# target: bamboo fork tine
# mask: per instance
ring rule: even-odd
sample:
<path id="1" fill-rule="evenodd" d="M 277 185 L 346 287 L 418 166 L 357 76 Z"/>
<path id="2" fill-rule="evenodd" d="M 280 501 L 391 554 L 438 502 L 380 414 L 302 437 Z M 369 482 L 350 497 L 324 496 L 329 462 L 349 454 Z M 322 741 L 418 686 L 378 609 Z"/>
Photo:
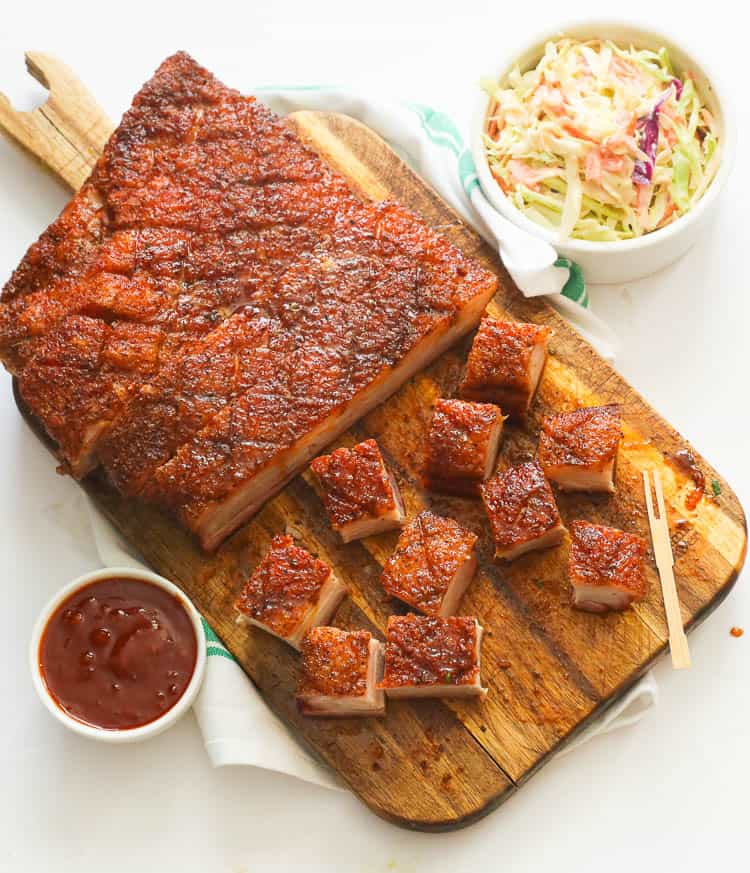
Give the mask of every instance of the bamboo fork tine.
<path id="1" fill-rule="evenodd" d="M 669 530 L 660 478 L 657 471 L 653 471 L 654 485 L 660 516 L 655 518 L 651 492 L 651 484 L 648 471 L 643 471 L 644 492 L 656 562 L 661 584 L 669 634 L 670 652 L 674 669 L 690 668 L 691 663 L 690 654 L 682 620 L 673 569 L 674 560 L 669 537 Z"/>
<path id="2" fill-rule="evenodd" d="M 647 512 L 651 529 L 652 529 L 652 539 L 653 537 L 653 526 L 656 520 L 654 513 L 650 483 L 648 476 L 648 472 L 644 470 L 643 472 L 644 490 Z"/>
<path id="3" fill-rule="evenodd" d="M 657 471 L 653 471 L 654 488 L 656 495 L 660 519 L 664 520 L 665 524 L 667 523 L 667 517 L 664 500 L 660 476 Z M 671 553 L 671 545 L 670 547 L 670 555 Z"/>

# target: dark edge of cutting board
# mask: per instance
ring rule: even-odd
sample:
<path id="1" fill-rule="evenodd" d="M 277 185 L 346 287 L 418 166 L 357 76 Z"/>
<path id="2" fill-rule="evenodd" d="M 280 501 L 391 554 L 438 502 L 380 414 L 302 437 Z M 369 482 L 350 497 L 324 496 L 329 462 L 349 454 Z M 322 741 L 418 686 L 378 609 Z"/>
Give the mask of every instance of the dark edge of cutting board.
<path id="1" fill-rule="evenodd" d="M 421 830 L 448 830 L 469 824 L 496 808 L 558 751 L 631 687 L 666 649 L 666 632 L 652 572 L 650 600 L 620 616 L 588 616 L 573 611 L 565 599 L 563 550 L 551 550 L 499 568 L 488 558 L 486 534 L 480 544 L 480 573 L 464 602 L 479 614 L 491 634 L 485 639 L 483 671 L 491 688 L 486 704 L 390 703 L 387 720 L 305 720 L 297 714 L 290 696 L 296 673 L 295 654 L 264 634 L 236 628 L 229 605 L 239 584 L 255 564 L 272 534 L 296 521 L 306 544 L 331 561 L 342 575 L 358 583 L 353 597 L 338 611 L 335 623 L 380 629 L 393 604 L 382 599 L 375 575 L 396 538 L 386 535 L 344 547 L 332 536 L 304 474 L 298 477 L 213 556 L 203 555 L 176 523 L 152 507 L 123 499 L 96 473 L 80 484 L 156 570 L 180 584 L 233 652 L 276 712 L 301 733 L 315 753 L 336 768 L 372 811 L 400 825 Z M 618 495 L 610 502 L 560 494 L 563 517 L 581 515 L 646 531 L 630 460 L 656 463 L 654 438 L 665 453 L 688 445 L 544 301 L 523 299 L 492 252 L 374 133 L 352 119 L 331 114 L 305 112 L 294 115 L 295 128 L 362 191 L 382 195 L 380 188 L 418 211 L 470 256 L 475 256 L 498 273 L 502 285 L 489 312 L 552 325 L 556 335 L 536 410 L 526 433 L 509 429 L 503 451 L 515 457 L 531 448 L 542 412 L 588 399 L 580 385 L 604 401 L 619 401 L 644 435 L 643 447 L 629 450 L 618 471 Z M 463 341 L 360 422 L 339 443 L 371 436 L 378 438 L 414 512 L 423 502 L 470 525 L 476 522 L 476 505 L 425 495 L 416 483 L 421 438 L 434 395 L 453 390 L 469 341 Z M 695 453 L 709 480 L 716 478 L 723 488 L 715 510 L 730 528 L 734 562 L 696 533 L 684 553 L 676 555 L 676 570 L 686 626 L 692 628 L 709 615 L 730 591 L 744 560 L 746 547 L 745 515 L 728 485 Z M 17 405 L 32 429 L 54 453 L 54 446 L 24 405 L 13 382 Z M 486 654 L 505 651 L 513 657 L 511 669 L 499 668 Z M 592 653 L 606 657 L 612 674 L 599 675 Z M 528 583 L 532 575 L 544 576 L 544 587 Z M 675 489 L 686 486 L 675 472 Z"/>

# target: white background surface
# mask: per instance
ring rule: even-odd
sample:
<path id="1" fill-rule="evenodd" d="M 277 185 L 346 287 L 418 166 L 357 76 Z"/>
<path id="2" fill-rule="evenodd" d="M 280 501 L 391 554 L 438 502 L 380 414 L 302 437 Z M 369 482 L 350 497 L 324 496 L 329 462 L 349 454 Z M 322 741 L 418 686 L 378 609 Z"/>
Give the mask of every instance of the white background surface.
<path id="1" fill-rule="evenodd" d="M 657 666 L 662 702 L 639 726 L 598 740 L 545 768 L 501 809 L 463 832 L 438 835 L 410 834 L 378 820 L 351 796 L 326 792 L 276 775 L 240 769 L 211 770 L 191 715 L 167 734 L 139 747 L 102 747 L 67 733 L 45 713 L 33 695 L 25 652 L 32 622 L 47 597 L 70 578 L 94 566 L 94 554 L 75 549 L 58 510 L 76 489 L 72 481 L 55 476 L 50 458 L 22 424 L 12 404 L 9 378 L 0 381 L 0 537 L 3 558 L 5 631 L 0 642 L 2 717 L 0 823 L 0 869 L 18 871 L 266 871 L 460 871 L 491 870 L 619 871 L 748 869 L 747 817 L 750 632 L 750 597 L 743 581 L 691 640 L 694 668 L 675 675 L 666 662 Z M 355 3 L 295 2 L 202 4 L 200 12 L 159 3 L 48 4 L 4 3 L 0 43 L 0 86 L 20 108 L 31 108 L 43 95 L 23 71 L 23 50 L 33 48 L 56 54 L 74 66 L 112 118 L 119 118 L 133 94 L 166 55 L 183 47 L 230 85 L 246 90 L 263 83 L 341 83 L 381 90 L 440 106 L 464 122 L 473 103 L 475 80 L 493 65 L 493 54 L 560 20 L 561 3 Z M 593 304 L 623 338 L 619 370 L 733 482 L 741 500 L 748 503 L 746 352 L 748 321 L 748 162 L 739 159 L 714 230 L 678 264 L 648 280 L 619 288 L 593 289 Z M 740 127 L 740 157 L 748 137 L 747 32 L 730 3 L 639 4 L 649 21 L 691 45 L 728 81 Z M 68 195 L 22 154 L 0 141 L 0 276 L 4 280 Z M 598 3 L 568 5 L 568 16 L 597 11 Z M 739 641 L 728 634 L 732 624 L 746 625 L 748 633 Z"/>

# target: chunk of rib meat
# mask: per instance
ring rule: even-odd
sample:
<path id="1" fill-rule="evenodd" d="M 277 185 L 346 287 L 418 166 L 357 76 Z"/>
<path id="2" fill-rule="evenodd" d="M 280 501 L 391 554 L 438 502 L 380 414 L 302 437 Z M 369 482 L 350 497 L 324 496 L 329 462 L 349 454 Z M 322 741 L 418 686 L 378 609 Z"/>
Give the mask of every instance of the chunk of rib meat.
<path id="1" fill-rule="evenodd" d="M 481 641 L 483 629 L 474 617 L 455 617 L 443 618 L 410 614 L 405 616 L 390 616 L 387 627 L 384 676 L 380 686 L 389 698 L 458 697 L 483 696 L 487 690 L 481 686 Z"/>
<path id="2" fill-rule="evenodd" d="M 393 475 L 386 467 L 381 453 L 375 440 L 369 439 L 350 448 L 340 448 L 329 454 L 314 459 L 310 467 L 318 481 L 324 506 L 333 528 L 338 532 L 345 543 L 401 527 L 404 520 L 403 504 Z"/>
<path id="3" fill-rule="evenodd" d="M 486 316 L 481 322 L 470 351 L 463 379 L 459 388 L 461 397 L 470 400 L 498 404 L 504 412 L 516 418 L 523 418 L 529 408 L 535 394 L 547 359 L 550 328 L 542 325 L 497 320 Z"/>
<path id="4" fill-rule="evenodd" d="M 288 535 L 279 535 L 272 540 L 270 548 L 242 590 L 235 603 L 239 621 L 255 625 L 281 639 L 298 649 L 303 638 L 311 628 L 328 623 L 348 590 L 327 564 L 315 558 L 299 546 Z"/>
<path id="5" fill-rule="evenodd" d="M 481 494 L 491 527 L 496 549 L 496 557 L 511 560 L 531 550 L 548 548 L 559 544 L 564 537 L 565 531 L 551 488 L 537 462 L 533 461 L 511 467 L 500 473 L 481 487 Z"/>
<path id="6" fill-rule="evenodd" d="M 310 631 L 302 642 L 301 676 L 296 695 L 299 708 L 304 715 L 334 717 L 357 716 L 380 716 L 385 714 L 384 692 L 378 687 L 383 671 L 383 645 L 367 631 L 347 631 L 332 627 L 316 627 Z"/>
<path id="7" fill-rule="evenodd" d="M 175 514 L 210 550 L 253 514 L 332 440 L 473 327 L 497 287 L 497 279 L 396 202 L 366 203 L 295 133 L 294 126 L 254 100 L 225 87 L 183 52 L 168 58 L 136 97 L 80 192 L 28 253 L 4 289 L 0 306 L 0 357 L 16 379 L 23 399 L 56 443 L 66 469 L 81 477 L 99 465 L 122 494 L 150 501 Z"/>
<path id="8" fill-rule="evenodd" d="M 402 532 L 395 550 L 384 566 L 381 581 L 387 593 L 425 614 L 447 617 L 455 612 L 463 595 L 474 576 L 477 568 L 476 548 L 477 536 L 459 525 L 455 520 L 424 511 L 410 522 Z"/>
<path id="9" fill-rule="evenodd" d="M 570 524 L 571 542 L 568 571 L 573 590 L 573 605 L 580 610 L 599 613 L 627 608 L 632 602 L 644 599 L 649 591 L 644 573 L 644 563 L 646 552 L 646 542 L 642 537 L 621 530 L 583 521 L 575 521 Z"/>
<path id="10" fill-rule="evenodd" d="M 620 410 L 615 404 L 597 407 L 587 407 L 547 417 L 543 420 L 538 453 L 539 461 L 547 477 L 563 490 L 615 492 L 614 478 L 618 447 L 622 436 Z"/>
<path id="11" fill-rule="evenodd" d="M 476 495 L 479 483 L 488 479 L 492 474 L 499 450 L 503 427 L 503 416 L 499 407 L 489 404 L 447 399 L 439 399 L 436 404 L 426 444 L 424 481 L 426 486 L 434 491 L 461 495 Z"/>

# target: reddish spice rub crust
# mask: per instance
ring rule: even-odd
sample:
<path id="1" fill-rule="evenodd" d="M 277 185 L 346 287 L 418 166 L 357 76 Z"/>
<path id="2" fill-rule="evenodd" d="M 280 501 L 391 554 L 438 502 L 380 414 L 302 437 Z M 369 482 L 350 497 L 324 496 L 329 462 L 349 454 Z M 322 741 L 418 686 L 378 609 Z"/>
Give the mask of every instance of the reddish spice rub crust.
<path id="1" fill-rule="evenodd" d="M 434 615 L 439 613 L 444 597 L 457 572 L 474 554 L 477 536 L 459 525 L 455 520 L 424 511 L 410 522 L 403 530 L 396 548 L 384 566 L 381 579 L 383 587 L 390 596 L 397 598 L 424 613 Z"/>
<path id="2" fill-rule="evenodd" d="M 361 696 L 367 692 L 367 678 L 370 654 L 370 641 L 372 637 L 368 630 L 346 631 L 331 627 L 312 628 L 301 644 L 301 675 L 296 695 Z"/>
<path id="3" fill-rule="evenodd" d="M 644 568 L 647 545 L 642 537 L 621 530 L 579 520 L 570 523 L 571 544 L 569 556 L 569 576 L 572 584 L 593 587 L 615 587 L 627 595 L 629 600 L 642 600 L 647 595 L 648 589 Z"/>
<path id="4" fill-rule="evenodd" d="M 291 536 L 279 535 L 273 539 L 269 550 L 259 564 L 234 604 L 237 610 L 269 628 L 272 632 L 285 639 L 290 637 L 310 610 L 317 605 L 321 589 L 332 573 L 328 566 L 295 544 Z"/>
<path id="5" fill-rule="evenodd" d="M 620 410 L 616 404 L 596 407 L 586 407 L 544 418 L 540 435 L 538 454 L 540 463 L 543 468 L 562 466 L 585 466 L 602 464 L 615 458 L 622 435 Z"/>
<path id="6" fill-rule="evenodd" d="M 396 510 L 393 487 L 376 441 L 369 439 L 350 448 L 340 448 L 329 454 L 314 459 L 309 465 L 321 484 L 323 504 L 334 528 L 338 528 L 350 522 L 364 518 L 378 516 Z"/>
<path id="7" fill-rule="evenodd" d="M 538 379 L 532 379 L 532 354 L 537 347 L 542 349 L 540 376 L 547 353 L 547 346 L 551 332 L 550 328 L 542 325 L 497 320 L 486 316 L 481 322 L 469 354 L 463 379 L 459 388 L 461 396 L 467 399 L 498 404 L 505 413 L 521 416 L 527 411 L 537 386 Z"/>
<path id="8" fill-rule="evenodd" d="M 424 479 L 425 486 L 434 490 L 465 494 L 476 493 L 477 484 L 484 479 L 493 431 L 497 428 L 502 428 L 503 416 L 500 408 L 493 404 L 477 403 L 451 399 L 439 399 L 436 404 L 427 440 Z"/>
<path id="9" fill-rule="evenodd" d="M 490 523 L 497 551 L 501 552 L 539 537 L 562 523 L 552 490 L 537 462 L 532 461 L 509 468 L 481 486 L 481 494 Z"/>
<path id="10" fill-rule="evenodd" d="M 408 614 L 404 616 L 392 616 L 388 619 L 384 675 L 379 687 L 386 689 L 406 686 L 445 685 L 466 685 L 475 683 L 479 675 L 478 656 L 477 621 L 472 618 L 454 616 L 446 619 Z"/>
<path id="11" fill-rule="evenodd" d="M 224 86 L 183 52 L 168 59 L 138 94 L 82 190 L 30 250 L 4 289 L 0 306 L 0 357 L 18 380 L 22 397 L 59 445 L 61 455 L 78 476 L 100 463 L 122 493 L 151 500 L 171 509 L 207 542 L 206 515 L 385 372 L 390 372 L 417 344 L 454 324 L 464 310 L 494 293 L 497 278 L 466 258 L 409 211 L 394 203 L 365 204 L 283 121 L 258 102 Z M 213 544 L 231 530 L 231 522 L 213 536 Z"/>

